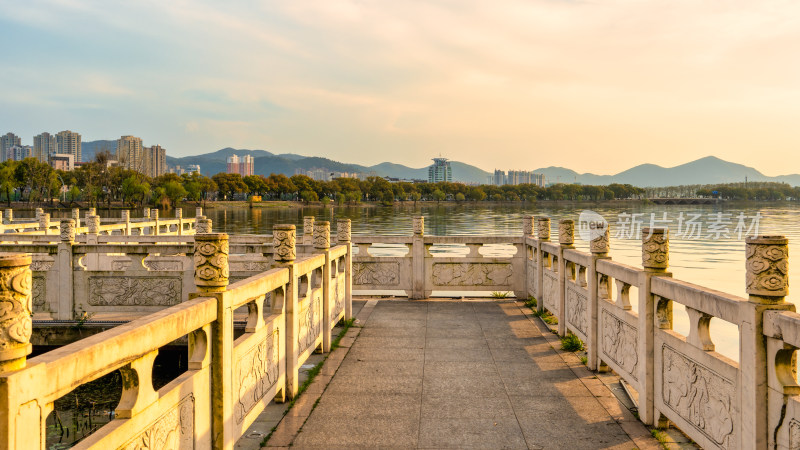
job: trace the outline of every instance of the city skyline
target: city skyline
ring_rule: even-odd
[[[734,5],[703,2],[504,2],[490,6],[480,2],[447,3],[409,2],[395,5],[364,3],[231,3],[222,10],[210,3],[101,5],[89,2],[32,1],[0,3],[0,41],[10,63],[0,76],[0,92],[7,107],[0,111],[0,124],[26,141],[46,130],[76,130],[88,141],[129,134],[153,136],[176,157],[204,153],[228,146],[325,157],[371,165],[390,160],[415,167],[425,166],[433,153],[489,169],[501,158],[508,167],[568,166],[579,172],[616,173],[624,159],[626,168],[651,161],[668,168],[710,153],[751,166],[770,176],[800,172],[799,138],[792,130],[800,108],[800,63],[795,56],[800,38],[800,4],[772,1]],[[44,59],[58,66],[58,77],[37,69]],[[780,158],[785,164],[773,167],[771,158]]]

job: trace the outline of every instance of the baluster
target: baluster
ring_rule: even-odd
[[[120,419],[128,419],[133,417],[146,408],[158,400],[158,394],[154,391],[152,380],[153,364],[158,352],[158,350],[150,352],[119,369],[121,374],[123,387],[120,401],[115,411],[116,417]]]
[[[294,225],[274,225],[273,230],[273,254],[274,266],[278,268],[287,268],[289,272],[289,283],[286,290],[284,301],[286,316],[286,337],[285,341],[286,353],[286,380],[285,397],[292,399],[297,395],[299,388],[299,349],[298,338],[299,328],[298,287],[299,281],[296,276],[294,262],[296,258],[296,229]]]
[[[330,246],[330,223],[327,221],[320,221],[313,224],[313,244],[315,253],[322,253],[326,256],[321,275],[322,277],[323,303],[323,322],[322,331],[323,337],[322,352],[329,352],[331,347],[332,330],[331,323],[331,310],[330,275],[331,271]]]
[[[351,233],[351,219],[337,219],[337,233],[338,245],[347,245],[347,252],[344,260],[345,284],[345,320],[348,320],[352,318],[352,256]]]

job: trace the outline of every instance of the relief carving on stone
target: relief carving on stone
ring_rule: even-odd
[[[126,276],[126,277],[117,276],[115,277],[89,277],[89,293],[88,304],[95,306],[170,306],[180,303],[182,299],[182,281],[179,277],[155,278],[147,276],[139,277]]]
[[[395,262],[353,262],[353,285],[367,285],[394,286],[399,285],[399,263]]]
[[[31,318],[32,308],[31,288],[33,283],[32,272],[29,268],[31,257],[20,254],[9,254],[0,259],[0,352],[24,352],[18,356],[23,356],[29,353],[29,343],[32,332],[32,322]]]
[[[298,343],[299,353],[303,352],[309,348],[313,347],[315,342],[321,331],[322,305],[322,300],[321,295],[314,294],[313,299],[308,302],[308,307],[300,312],[299,317]]]
[[[536,272],[534,266],[530,261],[527,265],[527,276],[528,288],[530,295],[538,295],[537,290],[536,281],[537,283]]]
[[[733,402],[735,401],[735,387],[733,382],[724,378],[710,369],[692,360],[667,345],[662,346],[663,369],[663,401],[671,409],[722,448],[729,448],[735,443]]]
[[[644,228],[642,231],[642,264],[644,268],[661,269],[666,269],[668,265],[669,246],[668,229],[660,228]]]
[[[144,266],[151,270],[156,271],[183,271],[183,264],[179,261],[170,261],[148,260],[143,261]]]
[[[551,312],[555,314],[558,310],[558,305],[557,303],[559,295],[558,281],[557,274],[545,269],[543,279],[543,300],[543,305]]]
[[[539,239],[548,240],[550,239],[550,230],[551,222],[549,218],[539,218],[538,220],[537,235]]]
[[[559,243],[563,245],[574,245],[574,221],[570,219],[564,219],[559,222]]]
[[[632,376],[634,380],[638,380],[637,367],[638,369],[638,338],[636,329],[630,325],[609,313],[607,310],[603,310],[602,317],[602,347],[603,353],[625,371]]]
[[[609,240],[610,233],[608,227],[606,227],[603,233],[596,236],[590,242],[590,253],[608,253],[610,249]]]
[[[71,219],[65,219],[60,222],[60,240],[66,242],[73,242],[75,238],[76,233],[75,226],[75,220]]]
[[[33,308],[34,312],[47,311],[46,305],[47,301],[46,290],[46,278],[43,276],[34,276],[32,280],[32,292]]]
[[[507,263],[433,263],[432,276],[433,284],[439,286],[505,286],[510,284],[513,273],[511,264]]]
[[[194,398],[191,394],[182,399],[179,403],[165,413],[140,434],[123,446],[123,450],[181,450],[194,448]]]
[[[242,271],[255,271],[262,272],[266,271],[270,269],[270,264],[265,261],[230,261],[231,272]]]
[[[314,248],[319,249],[326,249],[330,247],[330,225],[328,221],[322,221],[314,223],[313,228],[313,244]]]
[[[276,262],[287,261],[292,261],[296,259],[296,231],[294,225],[276,225],[273,230],[273,244],[274,258]]]
[[[334,318],[338,316],[344,309],[345,297],[345,281],[343,277],[336,277],[335,297],[336,297],[334,309],[332,317]]]
[[[789,437],[790,449],[796,449],[800,448],[800,422],[796,419],[791,419],[789,426]]]
[[[236,422],[240,424],[256,404],[261,401],[268,391],[277,382],[279,375],[279,330],[275,329],[272,334],[246,352],[236,363],[234,380],[235,384],[234,389],[238,399],[234,413]]]
[[[568,322],[585,335],[588,334],[587,305],[588,301],[586,295],[574,286],[568,286],[566,293],[566,313]]]
[[[215,287],[227,285],[229,280],[229,266],[228,262],[229,248],[228,236],[225,234],[205,234],[201,235],[195,235],[194,252],[195,281],[196,285],[201,286]]]
[[[766,296],[788,296],[788,241],[784,238],[763,236],[747,238],[746,251],[746,285],[748,294]]]
[[[534,216],[524,216],[523,221],[523,231],[524,235],[533,235],[534,233],[534,223],[535,219]]]
[[[54,260],[33,260],[30,267],[32,271],[47,271],[52,268],[54,264]]]
[[[338,219],[337,224],[337,240],[340,242],[351,242],[351,219]]]

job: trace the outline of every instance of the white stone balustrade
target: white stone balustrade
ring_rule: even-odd
[[[130,211],[122,210],[120,219],[112,218],[101,218],[97,234],[104,235],[140,236],[147,235],[186,235],[195,233],[195,226],[197,218],[183,218],[181,207],[175,210],[175,217],[167,219],[158,217],[158,210],[145,209],[143,218],[136,219],[130,219]],[[12,209],[4,209],[3,222],[0,226],[0,242],[47,242],[47,239],[38,238],[32,236],[47,235],[55,235],[58,229],[58,221],[51,219],[50,214],[44,212],[41,208],[37,208],[34,218],[16,218]],[[76,225],[76,233],[80,236],[90,232],[88,221],[90,217],[96,216],[96,208],[88,208],[82,221],[80,209],[74,208],[70,214]],[[57,240],[51,237],[51,243]],[[29,236],[31,241],[25,241]]]

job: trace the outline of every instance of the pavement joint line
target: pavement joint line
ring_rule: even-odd
[[[328,377],[323,377],[315,379],[306,391],[302,395],[307,403],[313,405],[306,413],[302,415],[292,416],[290,412],[287,412],[276,426],[273,436],[278,436],[284,434],[291,434],[285,441],[287,445],[269,445],[269,440],[267,446],[261,448],[274,449],[281,449],[290,447],[297,436],[319,400],[323,394],[344,360],[351,347],[339,347],[329,353],[323,361],[323,365],[320,371],[324,370],[326,365],[331,364],[328,368],[333,369],[333,374]],[[350,333],[353,329],[357,330],[353,336],[354,339],[359,335],[363,325],[368,319],[378,300],[369,300],[361,309],[354,319],[359,320],[359,326],[353,326],[347,331],[345,335]],[[287,417],[302,418],[302,422],[299,426],[295,427],[285,420]],[[323,379],[327,379],[322,389],[311,389],[314,384],[321,383]],[[331,358],[336,352],[343,352],[345,356],[341,357]],[[335,363],[335,367],[331,366]]]
[[[633,415],[627,408],[620,404],[618,399],[603,382],[598,379],[602,387],[591,387],[586,381],[586,374],[593,374],[582,363],[578,366],[570,361],[570,356],[578,361],[577,356],[571,353],[560,350],[560,339],[551,332],[551,328],[540,318],[535,317],[530,311],[526,311],[527,306],[520,300],[515,303],[529,321],[533,323],[542,334],[547,342],[556,352],[569,369],[606,411],[611,418],[615,421],[636,445],[638,449],[643,450],[649,449],[658,450],[663,449],[658,443],[653,441],[653,437],[645,425],[637,419]],[[608,390],[609,396],[597,395],[597,388]]]

